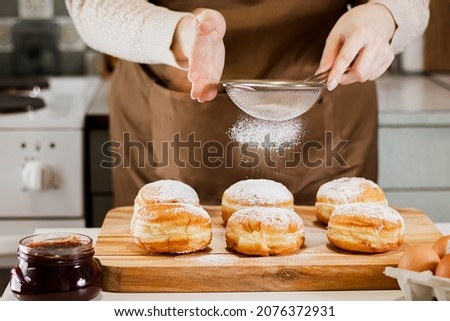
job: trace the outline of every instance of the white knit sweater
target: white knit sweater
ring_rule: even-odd
[[[65,0],[68,10],[81,37],[87,45],[96,50],[126,60],[142,63],[157,63],[178,66],[170,48],[177,23],[181,18],[189,13],[171,11],[166,8],[153,5],[145,0]],[[399,53],[410,43],[420,36],[426,28],[429,18],[429,0],[369,0],[385,5],[391,12],[396,22],[397,26],[391,45],[395,53]]]

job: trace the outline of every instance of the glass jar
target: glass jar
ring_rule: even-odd
[[[101,289],[101,262],[94,257],[93,239],[85,235],[74,233],[53,233],[51,234],[40,234],[29,236],[20,240],[18,251],[18,263],[11,271],[11,278],[10,287],[15,296],[20,300],[90,300],[97,296]]]

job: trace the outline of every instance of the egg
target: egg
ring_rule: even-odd
[[[443,257],[439,264],[437,266],[435,273],[436,276],[450,278],[450,254],[447,254],[447,255]]]
[[[447,243],[450,241],[450,235],[445,235],[447,236],[443,236],[436,241],[433,245],[432,247],[436,252],[439,256],[441,258],[445,256],[446,254],[450,254],[450,252],[447,253],[446,252],[447,247],[449,247],[449,252],[450,250],[450,244]]]
[[[430,245],[420,244],[415,244],[409,246],[404,252],[400,258],[398,265],[398,268],[420,272],[429,270],[434,273],[437,266],[440,261],[440,259],[438,255],[433,249]]]

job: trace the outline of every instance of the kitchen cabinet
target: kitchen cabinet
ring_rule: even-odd
[[[450,20],[448,19],[450,12],[450,4],[448,0],[434,0],[430,2],[430,20],[427,28],[424,34],[424,40],[425,44],[424,49],[424,70],[429,71],[443,71],[450,72],[450,60],[448,59],[450,52],[450,39],[448,36],[448,31],[450,28]]]
[[[391,76],[382,76],[378,81],[379,115],[379,183],[384,190],[391,205],[414,207],[423,210],[436,222],[448,221],[450,217],[450,164],[450,100],[450,91],[445,82],[449,79],[446,75],[416,76]]]

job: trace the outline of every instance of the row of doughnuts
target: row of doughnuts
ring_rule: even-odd
[[[221,207],[226,230],[225,236],[228,248],[244,254],[261,256],[292,253],[302,247],[305,238],[303,221],[294,210],[293,194],[281,183],[265,179],[247,179],[234,184],[223,192]],[[327,236],[330,243],[345,250],[371,253],[382,252],[394,249],[402,243],[404,234],[404,223],[400,213],[389,207],[382,190],[372,181],[362,178],[342,178],[328,182],[319,188],[316,199],[316,214],[317,220],[327,225]],[[150,253],[188,253],[206,248],[211,241],[212,236],[211,217],[200,205],[197,193],[189,186],[181,182],[172,180],[160,180],[146,185],[140,189],[135,199],[133,216],[131,220],[131,233],[136,244]]]
[[[383,191],[375,182],[359,177],[346,177],[333,180],[322,185],[317,192],[315,208],[317,220],[327,225],[327,237],[329,242],[342,249],[355,252],[372,253],[385,252],[399,247],[403,242],[405,227],[402,216],[394,209],[389,207]]]
[[[139,247],[150,253],[188,253],[204,249],[210,244],[212,237],[212,228],[210,215],[200,205],[197,193],[188,185],[178,181],[172,180],[159,180],[145,185],[140,189],[135,199],[133,214],[130,225],[130,231],[134,241]]]
[[[374,253],[385,252],[399,247],[403,242],[405,227],[402,216],[394,209],[389,207],[383,191],[377,184],[370,180],[359,177],[346,177],[336,179],[322,185],[319,189],[316,196],[316,219],[327,226],[327,237],[330,243],[339,248],[353,252]],[[222,216],[226,226],[227,246],[239,252],[254,255],[268,255],[293,252],[301,247],[304,240],[303,223],[296,228],[297,237],[301,239],[299,248],[293,245],[285,252],[254,250],[260,248],[268,249],[265,235],[269,229],[278,239],[285,239],[288,244],[289,239],[286,225],[281,229],[275,229],[274,224],[265,222],[260,213],[271,212],[274,217],[286,217],[287,214],[276,213],[275,208],[289,209],[295,217],[300,218],[293,210],[293,196],[284,185],[270,180],[259,179],[241,181],[235,184],[225,191],[222,201]],[[266,210],[257,208],[251,211],[246,210],[255,206],[265,206]],[[234,212],[240,215],[232,214]]]

